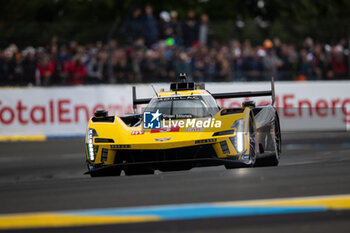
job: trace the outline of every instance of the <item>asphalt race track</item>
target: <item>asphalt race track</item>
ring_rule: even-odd
[[[51,140],[44,142],[16,142],[0,143],[0,214],[94,209],[185,204],[268,199],[279,198],[350,194],[350,134],[343,132],[289,133],[283,135],[283,152],[279,167],[244,168],[227,170],[222,166],[205,168],[198,168],[187,171],[162,173],[158,172],[154,175],[92,178],[83,174],[86,169],[84,158],[84,145],[82,139],[62,140]],[[298,213],[251,216],[228,217],[136,223],[114,224],[60,228],[5,230],[12,232],[158,232],[304,232],[350,232],[350,210]]]

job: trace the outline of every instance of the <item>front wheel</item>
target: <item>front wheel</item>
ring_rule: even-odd
[[[141,168],[125,168],[124,171],[126,176],[139,175],[149,175],[154,174],[154,170],[153,169]]]
[[[249,166],[252,167],[255,165],[256,161],[256,128],[255,126],[252,118],[250,118],[249,125],[249,152],[248,156],[249,161],[245,162],[246,161],[242,161],[242,165],[232,164],[225,164],[225,168],[227,169],[231,169],[233,168]],[[246,155],[241,155],[244,156]]]
[[[281,135],[279,119],[277,113],[276,114],[273,127],[274,127],[274,134],[270,136],[273,138],[274,152],[270,155],[269,156],[258,159],[255,166],[263,167],[264,166],[278,166],[280,158],[281,150]]]
[[[111,176],[120,176],[121,172],[121,169],[117,168],[107,170],[95,171],[93,170],[96,168],[95,166],[91,164],[87,164],[88,170],[90,173],[88,174],[92,177],[96,177]]]
[[[224,165],[226,169],[240,168],[245,167],[252,167],[254,166],[256,161],[255,144],[255,140],[254,136],[250,136],[249,142],[250,144],[249,156],[249,160],[246,164],[243,160],[241,164],[226,164]]]

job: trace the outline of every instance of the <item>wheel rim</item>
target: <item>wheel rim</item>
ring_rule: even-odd
[[[254,134],[250,133],[250,141],[249,139],[250,147],[250,152],[249,150],[250,154],[249,152],[250,156],[250,158],[251,162],[250,160],[251,165],[254,165],[256,161],[255,144],[256,146],[255,138]]]
[[[275,143],[276,159],[279,160],[281,151],[281,137],[279,123],[278,116],[276,116],[274,127],[274,133]]]

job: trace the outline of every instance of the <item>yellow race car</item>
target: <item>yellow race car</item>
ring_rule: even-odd
[[[273,79],[271,83],[271,90],[265,91],[212,94],[204,89],[204,85],[186,81],[186,75],[180,75],[181,82],[171,84],[169,91],[162,90],[152,98],[146,99],[137,99],[135,86],[132,90],[133,102],[135,114],[123,116],[108,116],[108,112],[104,110],[98,110],[89,121],[86,136],[86,158],[88,170],[86,174],[93,176],[120,175],[122,170],[126,175],[153,174],[155,170],[166,171],[188,170],[194,167],[223,165],[228,169],[245,166],[278,166],[281,150],[281,137],[279,120],[277,112],[273,106],[274,102],[274,88]],[[242,103],[242,107],[220,109],[215,99],[247,97],[256,97],[259,96],[272,96],[272,105],[256,106],[253,101],[246,101]],[[147,104],[141,115],[136,112],[137,105]]]

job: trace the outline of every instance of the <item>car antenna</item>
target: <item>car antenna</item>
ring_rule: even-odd
[[[155,89],[153,85],[151,85],[151,86],[155,93],[158,98],[158,94]]]
[[[187,79],[186,73],[180,73],[179,76],[181,83],[185,83]]]

